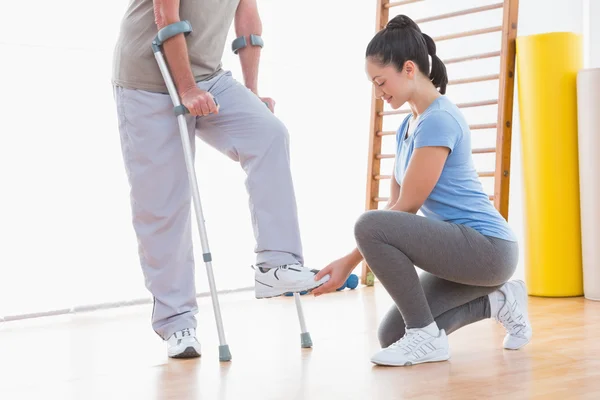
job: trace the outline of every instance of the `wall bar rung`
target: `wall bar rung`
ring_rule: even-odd
[[[502,32],[502,26],[496,26],[492,27],[474,30],[456,33],[440,36],[433,38],[434,41],[437,42],[449,40],[453,39],[462,38],[480,35],[496,32]]]
[[[410,4],[425,1],[423,0],[405,0],[401,1],[397,1],[384,4],[384,8],[388,9],[391,8],[397,7]]]
[[[496,57],[500,57],[501,53],[500,51],[490,52],[484,53],[465,56],[446,59],[442,62],[447,65],[450,64],[465,62],[478,60]]]
[[[488,81],[497,80],[499,79],[499,74],[490,74],[492,75],[474,76],[476,77],[463,78],[459,79],[451,80],[448,81],[448,85],[458,85],[462,84],[475,83]]]
[[[487,5],[485,6],[467,9],[462,10],[438,15],[434,16],[417,19],[414,20],[418,24],[435,21],[457,17],[497,9],[503,9],[503,3],[497,3],[495,4]]]
[[[478,148],[472,149],[472,154],[487,154],[494,153],[496,152],[496,148],[492,147],[493,148]]]

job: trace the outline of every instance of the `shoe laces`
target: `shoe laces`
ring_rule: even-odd
[[[196,330],[193,328],[185,328],[183,329],[178,331],[173,334],[169,339],[169,341],[176,341],[178,344],[182,342],[190,342],[194,341],[197,342],[196,334]]]
[[[297,263],[295,264],[286,264],[275,267],[269,269],[278,270],[289,270],[291,266],[292,267],[297,266],[301,266],[301,265]],[[251,267],[252,269],[262,271],[261,267],[259,266],[251,265]]]
[[[407,354],[411,353],[420,347],[421,343],[422,343],[427,339],[421,330],[415,329],[406,329],[405,335],[399,340],[394,343],[388,347],[394,350],[398,350],[403,352]]]
[[[498,320],[505,328],[510,335],[515,336],[521,336],[526,327],[525,321],[525,317],[519,308],[516,299],[513,303],[506,302],[498,314]]]

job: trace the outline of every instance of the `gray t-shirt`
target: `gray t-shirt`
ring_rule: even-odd
[[[114,51],[113,64],[113,84],[127,88],[167,93],[167,89],[150,46],[158,31],[155,21],[153,0],[130,0],[128,7],[122,21],[120,32]],[[223,53],[228,33],[234,17],[239,0],[181,0],[180,7],[180,20],[188,20],[191,24],[193,32],[187,36],[188,53],[193,74],[197,82],[209,79],[221,70]]]

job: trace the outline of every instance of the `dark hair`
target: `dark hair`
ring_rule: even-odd
[[[409,60],[413,61],[426,76],[429,71],[429,54],[432,60],[431,70],[429,77],[435,87],[440,89],[440,94],[445,94],[448,78],[445,65],[436,54],[436,45],[431,37],[423,33],[415,22],[405,15],[398,15],[389,21],[386,27],[375,34],[366,49],[366,57],[371,57],[383,65],[394,64],[398,71],[402,71],[404,63]]]

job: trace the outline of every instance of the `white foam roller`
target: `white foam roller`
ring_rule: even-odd
[[[586,299],[600,301],[600,68],[579,70],[577,78],[578,138],[580,189],[581,228],[584,293]]]

